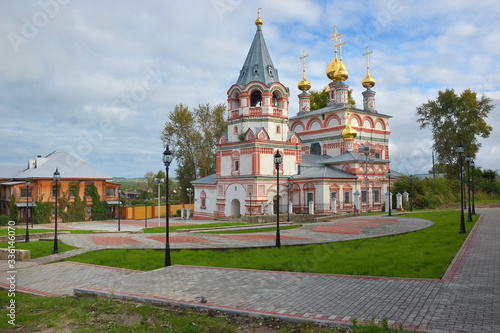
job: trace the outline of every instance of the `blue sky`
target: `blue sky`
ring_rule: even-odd
[[[427,172],[431,167],[431,139],[429,130],[419,130],[415,108],[436,97],[439,90],[453,88],[459,93],[468,88],[492,98],[497,106],[500,100],[500,8],[497,1],[483,1],[479,4],[464,0],[448,1],[338,1],[288,0],[247,1],[237,0],[147,1],[117,0],[90,2],[67,0],[12,1],[0,0],[0,165],[26,165],[29,159],[56,151],[65,151],[78,157],[110,176],[139,177],[148,172],[163,169],[160,133],[169,112],[180,102],[195,108],[199,103],[225,104],[227,90],[236,80],[255,33],[254,20],[260,7],[265,39],[282,84],[290,88],[290,109],[293,116],[298,108],[298,82],[302,76],[302,49],[308,54],[306,75],[315,90],[322,89],[328,82],[325,72],[327,64],[334,55],[332,42],[328,39],[336,25],[343,34],[343,60],[349,73],[348,83],[358,104],[362,106],[361,81],[366,74],[365,46],[374,52],[370,58],[370,72],[376,81],[376,108],[381,113],[392,115],[390,151],[392,169],[413,173]],[[475,163],[483,168],[500,169],[500,115],[496,106],[487,120],[494,130],[488,139],[481,140],[482,146]]]

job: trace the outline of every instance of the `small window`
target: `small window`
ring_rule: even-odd
[[[376,202],[380,202],[380,190],[374,190],[374,201]]]
[[[334,192],[331,192],[331,199],[336,199],[337,198],[337,194],[334,190]]]
[[[114,197],[115,195],[115,189],[113,188],[107,188],[106,191],[106,196],[110,197]]]
[[[375,158],[380,158],[380,153],[375,153]]]
[[[238,127],[236,126],[234,126],[233,131],[234,134],[238,134]]]
[[[56,187],[54,184],[52,187],[52,197],[60,196],[61,188],[60,184],[59,186],[58,184],[58,190],[56,194]]]
[[[32,190],[30,189],[29,188],[27,192],[27,189],[21,189],[21,197],[26,197],[26,195],[27,194],[28,194],[27,196],[30,197],[32,196]]]
[[[277,125],[276,129],[276,133],[279,134],[281,133],[281,130],[280,125]]]
[[[89,216],[91,216],[92,211],[91,206],[86,207],[86,210],[85,210],[87,218]]]
[[[91,193],[92,185],[86,185],[85,189],[86,193],[87,198],[88,197],[91,197]]]
[[[206,199],[202,199],[201,202],[201,208],[206,208]]]
[[[366,203],[367,201],[367,194],[366,190],[362,190],[361,193],[361,197],[362,203]]]
[[[239,169],[239,161],[235,161],[234,166],[235,171],[238,171]]]
[[[70,192],[70,197],[73,198],[75,197],[75,194],[72,187],[71,186],[69,190]]]
[[[348,191],[347,190],[344,194],[344,203],[349,204],[350,202],[350,192]]]

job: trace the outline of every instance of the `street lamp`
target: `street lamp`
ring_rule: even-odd
[[[277,179],[277,220],[276,241],[276,247],[279,248],[281,247],[280,240],[279,219],[280,202],[279,189],[279,177],[280,165],[282,162],[282,157],[279,151],[280,150],[277,150],[274,156],[274,161],[276,169]]]
[[[289,216],[289,212],[290,198],[291,200],[290,195],[290,190],[291,186],[289,182],[287,185],[288,196],[287,203],[287,222],[289,222],[290,221]]]
[[[249,195],[250,199],[250,207],[249,214],[251,218],[252,215],[252,194],[250,191]]]
[[[390,185],[391,177],[391,175],[390,168],[387,173],[387,177],[389,182],[388,185],[388,190],[389,210],[388,215],[391,216],[392,216],[391,207],[392,205]]]
[[[147,228],[147,205],[148,199],[146,199],[148,198],[144,199],[145,205],[145,228]]]
[[[476,215],[475,211],[474,188],[475,187],[474,180],[474,171],[475,163],[473,159],[471,159],[471,163],[470,164],[472,168],[472,214],[475,215]]]
[[[189,199],[189,205],[191,205],[191,198],[193,193],[193,189],[191,188],[187,188],[188,195]]]
[[[166,238],[165,257],[165,261],[164,265],[166,267],[171,265],[170,251],[169,236],[169,201],[168,197],[169,191],[169,184],[168,180],[169,180],[168,176],[169,166],[173,159],[172,153],[169,149],[168,144],[163,154],[163,161],[165,165],[166,169]]]
[[[120,231],[121,214],[121,200],[120,196],[122,195],[122,191],[121,188],[118,188],[118,202],[119,206],[118,223],[118,231]]]
[[[372,146],[371,150],[369,144],[365,144],[361,150],[361,148],[357,151],[361,154],[365,155],[365,172],[366,188],[365,192],[366,206],[366,216],[368,216],[368,193],[369,189],[368,170],[368,163],[372,164],[374,163],[374,159],[373,158],[369,158],[370,153],[374,154],[375,150]],[[363,163],[362,161],[363,160],[357,162]]]
[[[31,182],[29,178],[27,178],[25,182],[27,188],[26,191],[26,231],[25,242],[29,242],[29,233],[28,224],[29,206],[29,188],[31,184]]]
[[[57,224],[58,218],[57,220],[58,214],[58,182],[61,178],[61,176],[58,170],[58,168],[56,168],[56,170],[53,175],[53,179],[55,180],[55,188],[56,192],[55,197],[55,227],[54,242],[54,246],[53,253],[56,254],[58,253],[58,248],[57,229]]]
[[[462,159],[464,152],[464,147],[462,142],[460,140],[460,142],[457,148],[457,151],[459,155],[460,167],[459,172],[460,170],[460,180],[461,200],[461,211],[460,224],[460,228],[459,233],[466,233],[464,218],[463,208],[464,204],[463,184]]]
[[[471,201],[470,179],[470,164],[472,160],[471,156],[468,152],[464,160],[467,162],[467,184],[468,204],[468,217],[467,222],[472,222]]]
[[[410,212],[414,211],[413,210],[413,175],[408,176],[410,177],[410,184],[411,182],[410,191]]]
[[[160,186],[164,181],[164,179],[162,178],[155,178],[155,184],[159,185],[158,186],[158,205],[157,210],[158,228],[160,225]]]

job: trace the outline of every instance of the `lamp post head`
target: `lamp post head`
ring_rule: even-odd
[[[387,178],[389,178],[390,180],[391,176],[391,172],[389,169],[387,173]]]
[[[367,144],[366,143],[363,147],[363,151],[366,153],[368,153],[370,149],[370,146]]]
[[[464,152],[464,146],[461,140],[457,148],[457,152],[460,154],[463,154]]]
[[[163,154],[163,161],[165,165],[166,166],[168,167],[172,161],[173,159],[172,153],[169,149],[169,147],[167,144],[166,149]]]
[[[274,162],[277,166],[278,165],[282,163],[282,156],[279,151],[280,150],[277,150],[274,156]]]
[[[472,159],[470,153],[467,153],[465,157],[465,161],[469,163],[470,163],[470,162]]]
[[[475,163],[473,159],[471,157],[470,166],[473,167],[475,166]]]
[[[26,187],[30,187],[31,183],[30,179],[28,177],[25,182],[26,186]]]
[[[58,168],[56,168],[56,170],[53,175],[53,179],[57,181],[59,181],[61,178],[61,176],[58,170]]]

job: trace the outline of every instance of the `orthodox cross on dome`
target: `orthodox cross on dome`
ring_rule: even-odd
[[[372,51],[369,52],[369,49],[367,45],[366,51],[367,50],[365,54],[362,55],[367,57],[367,69],[369,69],[369,54],[371,54],[374,52]]]
[[[334,32],[335,31],[333,35],[329,36],[330,41],[331,40],[334,40],[334,43],[335,53],[337,53],[337,37],[341,36],[342,35],[341,33],[337,33],[337,27],[335,24],[334,28]]]
[[[310,55],[307,55],[305,54],[305,50],[303,50],[303,56],[298,59],[302,59],[303,61],[303,76],[305,79],[305,58],[309,56]]]
[[[342,42],[342,33],[340,33],[338,37],[338,42],[339,40],[338,45],[336,42],[335,47],[339,46],[340,60],[341,62],[342,60],[342,45],[346,44],[346,42]]]

